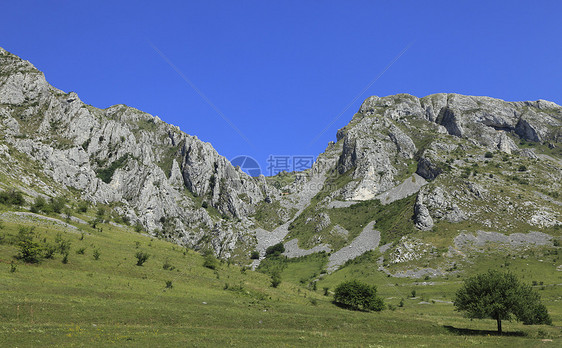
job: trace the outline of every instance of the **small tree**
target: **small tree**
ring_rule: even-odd
[[[540,296],[530,286],[520,283],[518,279],[511,273],[505,273],[491,270],[486,273],[480,274],[465,280],[462,288],[457,291],[454,303],[457,311],[466,311],[466,317],[481,319],[488,318],[495,319],[497,323],[497,330],[500,335],[502,331],[501,320],[511,320],[513,316],[518,320],[526,324],[551,324],[551,320],[545,306],[540,301]]]
[[[17,245],[19,249],[19,253],[17,257],[25,262],[30,263],[36,263],[40,261],[42,257],[42,249],[38,242],[34,242],[34,236],[33,227],[29,228],[25,227],[21,227],[18,233],[17,238]]]
[[[141,251],[138,251],[135,255],[137,259],[137,263],[136,264],[137,266],[141,266],[147,261],[150,256],[149,254]]]
[[[70,251],[71,244],[70,240],[64,239],[63,238],[61,233],[57,233],[55,240],[57,250],[61,255],[68,254]]]
[[[47,202],[45,198],[41,196],[37,196],[34,201],[30,208],[31,212],[36,213],[43,211],[47,211],[48,209]]]
[[[334,302],[339,305],[350,309],[357,310],[370,311],[368,310],[381,311],[384,307],[383,299],[376,295],[376,286],[370,286],[357,280],[351,280],[339,284],[334,291]]]
[[[218,265],[218,261],[214,255],[213,256],[212,252],[208,252],[205,256],[204,259],[203,266],[210,269],[215,270],[217,269]]]

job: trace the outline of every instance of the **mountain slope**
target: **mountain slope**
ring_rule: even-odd
[[[420,259],[431,259],[440,253],[426,250],[447,250],[453,259],[444,261],[438,268],[441,273],[467,249],[457,239],[483,236],[482,231],[504,234],[516,232],[525,234],[523,245],[533,244],[529,231],[544,233],[549,244],[559,237],[562,218],[562,108],[549,101],[508,102],[486,97],[438,94],[420,98],[405,94],[367,98],[347,126],[337,131],[337,141],[329,144],[310,169],[296,173],[283,173],[273,177],[251,178],[219,155],[211,146],[150,115],[123,105],[116,105],[102,110],[82,103],[75,93],[65,93],[49,85],[42,74],[32,64],[0,49],[0,148],[2,189],[20,188],[31,202],[37,196],[64,197],[107,205],[128,221],[141,224],[150,234],[201,249],[211,248],[217,255],[246,263],[253,248],[260,253],[260,259],[252,261],[255,268],[263,260],[267,247],[280,242],[285,243],[287,257],[298,257],[322,251],[330,252],[330,271],[371,249],[384,254],[378,267],[387,267]],[[426,251],[405,253],[409,247]]]
[[[0,49],[0,128],[6,164],[2,173],[31,196],[44,195],[67,195],[69,190],[84,199],[97,203],[112,204],[118,212],[133,222],[140,222],[152,233],[173,239],[187,245],[200,245],[203,238],[210,241],[217,253],[231,251],[239,240],[236,232],[248,223],[245,217],[254,211],[254,206],[265,198],[269,190],[263,180],[252,178],[233,166],[215,151],[212,146],[182,132],[177,127],[164,123],[158,118],[124,105],[116,105],[102,110],[83,103],[75,93],[65,93],[49,85],[42,74],[30,63]],[[41,167],[35,173],[18,161],[10,161],[12,154],[26,158],[28,165]],[[242,221],[229,220],[230,216]]]
[[[363,238],[363,227],[375,221],[374,228],[380,231],[385,259],[401,262],[416,259],[431,259],[443,253],[428,251],[452,248],[451,260],[444,259],[437,272],[442,273],[457,260],[453,257],[464,253],[454,241],[460,234],[481,231],[508,233],[524,233],[521,244],[527,246],[535,244],[535,239],[525,234],[530,231],[546,233],[550,246],[559,235],[562,222],[562,206],[560,195],[562,188],[562,108],[550,102],[505,102],[497,99],[449,94],[432,95],[421,99],[405,94],[381,98],[369,97],[347,126],[338,131],[337,139],[319,159],[307,177],[322,177],[323,187],[311,198],[309,206],[289,225],[286,241],[297,239],[303,256],[311,248],[335,251],[350,247],[355,238]],[[301,195],[307,188],[294,183],[288,190]],[[287,255],[298,255],[297,244],[291,241]]]

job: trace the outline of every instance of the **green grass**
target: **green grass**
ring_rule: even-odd
[[[281,276],[282,281],[287,281],[296,284],[300,284],[307,285],[322,273],[328,261],[328,255],[325,253],[317,253],[298,258],[274,257],[267,258],[261,262],[258,271],[270,275],[277,273]]]
[[[345,238],[339,235],[323,233],[323,238],[322,242],[330,244],[333,249],[337,250],[345,245],[346,241],[351,241],[360,234],[365,226],[372,221],[376,221],[375,228],[381,232],[381,244],[397,240],[404,235],[410,234],[415,231],[414,225],[412,219],[415,196],[411,196],[385,205],[381,204],[379,200],[364,201],[345,208],[337,208],[326,210],[330,217],[331,225],[325,228],[324,231],[329,231],[334,225],[339,225],[347,230],[350,234]],[[314,208],[310,207],[291,224],[289,238],[299,238],[299,244],[303,247],[310,247],[314,246],[317,234],[315,233],[313,224],[306,222],[307,217],[315,215]]]
[[[492,320],[470,321],[454,311],[452,305],[431,300],[450,300],[460,284],[460,279],[439,279],[434,286],[420,286],[414,280],[388,278],[373,265],[377,253],[371,253],[350,263],[334,274],[321,277],[316,291],[310,291],[308,282],[321,274],[327,255],[313,255],[285,263],[282,273],[282,281],[278,288],[272,288],[269,275],[247,270],[233,264],[219,263],[216,271],[203,267],[204,258],[197,253],[167,242],[150,238],[134,232],[133,228],[123,228],[102,224],[102,233],[85,225],[76,225],[85,235],[47,223],[4,220],[1,232],[4,241],[0,246],[0,340],[3,346],[245,346],[414,346],[418,345],[437,346],[501,345],[526,346],[539,344],[542,337],[554,338],[553,346],[560,343],[561,306],[558,299],[560,275],[540,262],[519,259],[511,266],[527,278],[532,273],[549,286],[541,292],[557,326],[524,326],[517,323],[504,323],[507,332],[521,332],[524,336],[497,337],[484,330],[495,330]],[[323,296],[323,287],[334,288],[340,281],[356,278],[374,284],[387,303],[396,305],[405,297],[405,307],[374,313],[355,312],[342,309],[332,304],[330,296]],[[18,249],[8,242],[21,225],[35,224],[36,240],[53,243],[58,232],[72,243],[69,262],[63,265],[61,254],[37,264],[25,264],[13,258]],[[497,265],[504,260],[484,259],[476,262],[477,270]],[[136,251],[147,252],[150,256],[143,266],[136,266]],[[483,330],[472,336],[446,327]],[[94,208],[80,216],[87,220],[93,218]],[[407,298],[412,289],[417,289],[419,299]],[[93,258],[94,249],[100,250],[99,261]],[[419,304],[422,297],[430,301],[428,305]],[[173,265],[173,270],[164,270],[164,264]],[[16,272],[10,272],[12,260],[16,266]],[[166,281],[172,281],[173,288],[166,288]],[[86,248],[84,254],[76,254],[82,248]]]
[[[271,203],[261,202],[257,205],[255,214],[254,215],[255,221],[263,228],[267,230],[272,230],[278,226],[284,223],[283,219],[279,215],[278,211],[282,208],[278,200]]]
[[[286,186],[292,184],[295,180],[297,173],[295,172],[281,172],[274,176],[267,176],[266,179],[267,183],[277,188],[277,189],[281,189]],[[303,172],[299,174],[301,175],[305,175],[303,174],[307,172]]]

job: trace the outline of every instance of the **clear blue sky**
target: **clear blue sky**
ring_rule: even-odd
[[[152,114],[213,145],[219,153],[230,159],[238,155],[249,155],[257,159],[265,170],[268,155],[318,155],[335,136],[336,130],[347,124],[364,99],[371,95],[382,96],[399,93],[409,93],[419,97],[438,92],[452,92],[473,95],[485,95],[512,101],[546,99],[562,105],[562,1],[548,1],[296,1],[77,1],[19,0],[2,2],[0,14],[0,46],[34,63],[54,86],[63,90],[77,92],[84,102],[103,108],[116,104],[127,104]],[[245,141],[152,47],[151,43],[167,57],[250,142]],[[409,44],[409,49],[363,94],[359,95]],[[311,145],[312,141],[358,96],[357,100]]]

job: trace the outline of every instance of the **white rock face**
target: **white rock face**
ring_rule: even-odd
[[[99,203],[120,203],[122,213],[143,224],[149,231],[164,230],[166,237],[189,244],[195,244],[208,230],[217,229],[215,240],[217,254],[224,248],[233,248],[237,238],[224,235],[236,235],[236,230],[243,226],[233,227],[221,221],[217,226],[208,213],[192,196],[198,196],[210,207],[214,207],[223,215],[243,219],[254,211],[254,206],[266,197],[257,181],[234,167],[214,150],[212,146],[182,132],[177,127],[164,123],[160,119],[124,105],[118,105],[102,110],[83,104],[75,93],[65,93],[49,85],[42,74],[31,64],[1,49],[0,54],[0,130],[9,144],[38,163],[45,174],[63,187],[78,190],[84,199]],[[193,195],[185,195],[187,189]]]
[[[405,262],[419,259],[425,254],[431,251],[433,247],[429,244],[424,243],[420,240],[406,236],[401,238],[391,254],[389,262],[392,263],[401,263]]]

